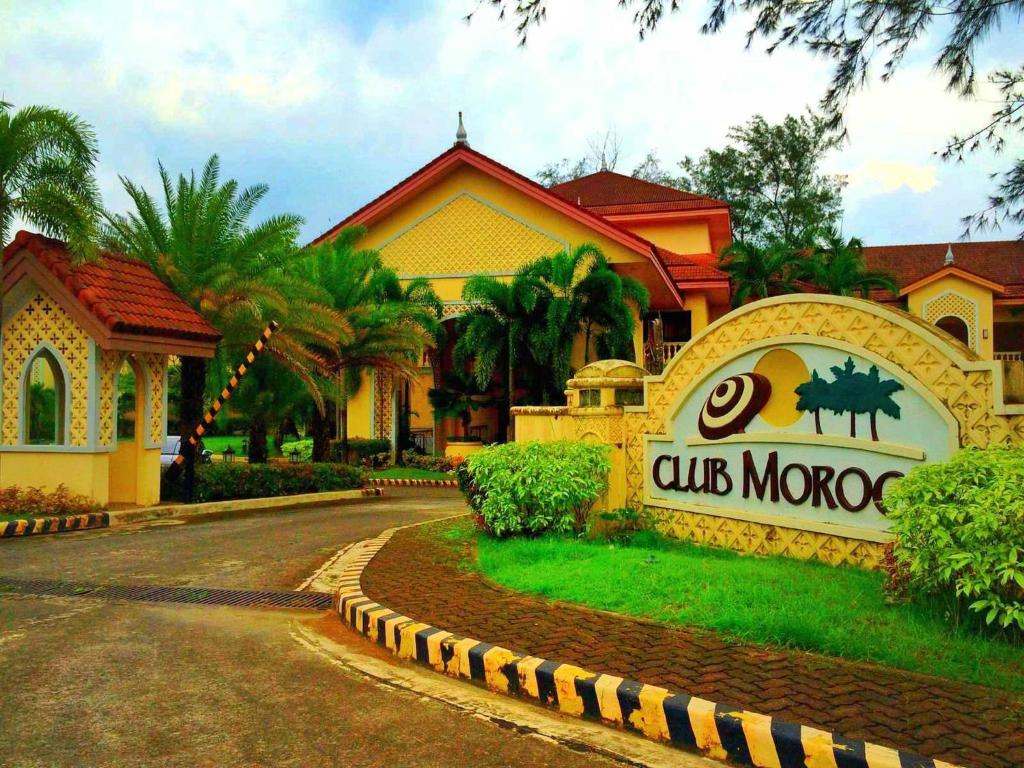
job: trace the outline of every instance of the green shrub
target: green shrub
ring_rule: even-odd
[[[402,459],[405,466],[420,469],[442,472],[451,472],[461,461],[461,457],[454,457],[426,455],[413,450],[407,450],[402,453]]]
[[[959,620],[961,606],[981,616],[987,624],[1024,631],[1024,448],[992,448],[984,450],[970,448],[961,450],[948,461],[915,468],[907,476],[893,483],[884,501],[896,540],[894,551],[897,561],[906,568],[910,589],[948,594],[954,601],[953,619]]]
[[[0,488],[0,518],[28,518],[85,514],[99,511],[102,507],[89,497],[71,493],[66,486],[60,485],[52,493],[36,487],[24,489],[18,486],[11,486]]]
[[[193,497],[195,502],[250,498],[275,497],[299,494],[360,488],[365,484],[366,474],[361,468],[340,464],[320,463],[282,464],[216,463],[197,467]],[[172,483],[162,482],[162,498],[180,500],[184,492],[184,479]]]
[[[298,449],[300,462],[309,462],[312,458],[313,442],[312,438],[302,439],[303,440],[284,442],[282,445],[280,451],[283,457],[290,460],[292,451]]]
[[[391,444],[388,439],[364,438],[350,438],[348,442],[350,459],[367,466],[376,466],[379,460],[375,457],[383,454],[390,458]],[[330,443],[330,459],[335,462],[346,463],[346,457],[342,456],[342,445],[340,440],[335,440]]]
[[[480,514],[484,529],[499,537],[521,534],[536,534],[550,530],[563,533],[583,531],[592,505],[607,488],[607,476],[610,469],[608,446],[577,442],[559,441],[516,443],[493,446],[471,455],[457,471],[458,478],[472,508]]]

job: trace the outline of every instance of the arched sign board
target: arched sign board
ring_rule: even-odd
[[[665,434],[646,436],[644,502],[648,504],[879,541],[884,540],[888,525],[881,499],[888,484],[922,463],[947,459],[958,447],[957,421],[932,393],[906,372],[865,349],[831,339],[799,336],[756,342],[735,351],[685,389],[667,413]]]

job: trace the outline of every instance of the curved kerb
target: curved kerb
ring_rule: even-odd
[[[781,721],[762,714],[740,710],[693,696],[525,654],[443,630],[393,611],[363,594],[360,582],[365,567],[398,528],[353,546],[344,556],[345,563],[335,605],[343,622],[397,656],[431,668],[447,675],[481,684],[493,692],[525,698],[557,709],[564,714],[596,720],[717,759],[758,768],[956,768],[951,764],[805,726]]]

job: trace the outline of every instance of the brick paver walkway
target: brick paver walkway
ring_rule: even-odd
[[[372,561],[361,578],[365,594],[394,610],[444,629],[526,653],[656,685],[892,747],[898,747],[965,766],[1012,768],[1024,767],[1024,700],[1007,693],[861,663],[853,663],[808,653],[782,651],[725,641],[710,633],[672,628],[572,606],[560,606],[557,612],[544,600],[512,594],[459,567],[460,555],[436,536],[437,525],[400,530]]]

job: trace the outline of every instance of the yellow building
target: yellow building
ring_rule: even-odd
[[[729,309],[729,278],[714,266],[720,252],[732,240],[729,207],[720,201],[605,171],[548,189],[470,147],[461,123],[455,145],[326,232],[316,242],[330,239],[347,226],[362,225],[368,230],[358,247],[379,249],[385,264],[395,269],[403,280],[427,276],[444,303],[449,331],[467,307],[461,295],[467,277],[482,274],[508,278],[525,263],[587,242],[597,244],[618,273],[639,279],[651,293],[651,315],[635,325],[635,357],[643,362],[648,321],[658,316],[671,352]],[[412,412],[411,425],[423,448],[441,450],[448,434],[457,433],[455,424],[436,425],[426,394],[440,373],[425,365],[416,381],[397,389],[385,375],[369,376],[349,404],[349,435],[396,439],[396,417],[407,398]],[[485,440],[497,439],[497,418],[493,408],[474,412],[471,433]],[[438,362],[438,368],[452,364],[449,359]],[[576,365],[583,363],[582,348]]]
[[[51,490],[62,484],[74,493],[89,496],[99,503],[150,504],[159,502],[161,449],[166,433],[167,401],[167,363],[169,354],[212,357],[220,335],[142,263],[108,253],[87,264],[73,265],[63,242],[22,231],[3,251],[3,315],[0,325],[0,486],[42,487]]]
[[[1020,363],[1024,349],[1024,323],[1019,313],[1024,304],[1024,243],[1017,241],[990,241],[950,244],[945,243],[868,247],[863,250],[869,268],[890,274],[900,287],[897,295],[883,291],[873,291],[871,298],[882,303],[895,304],[949,333],[984,359]]]

